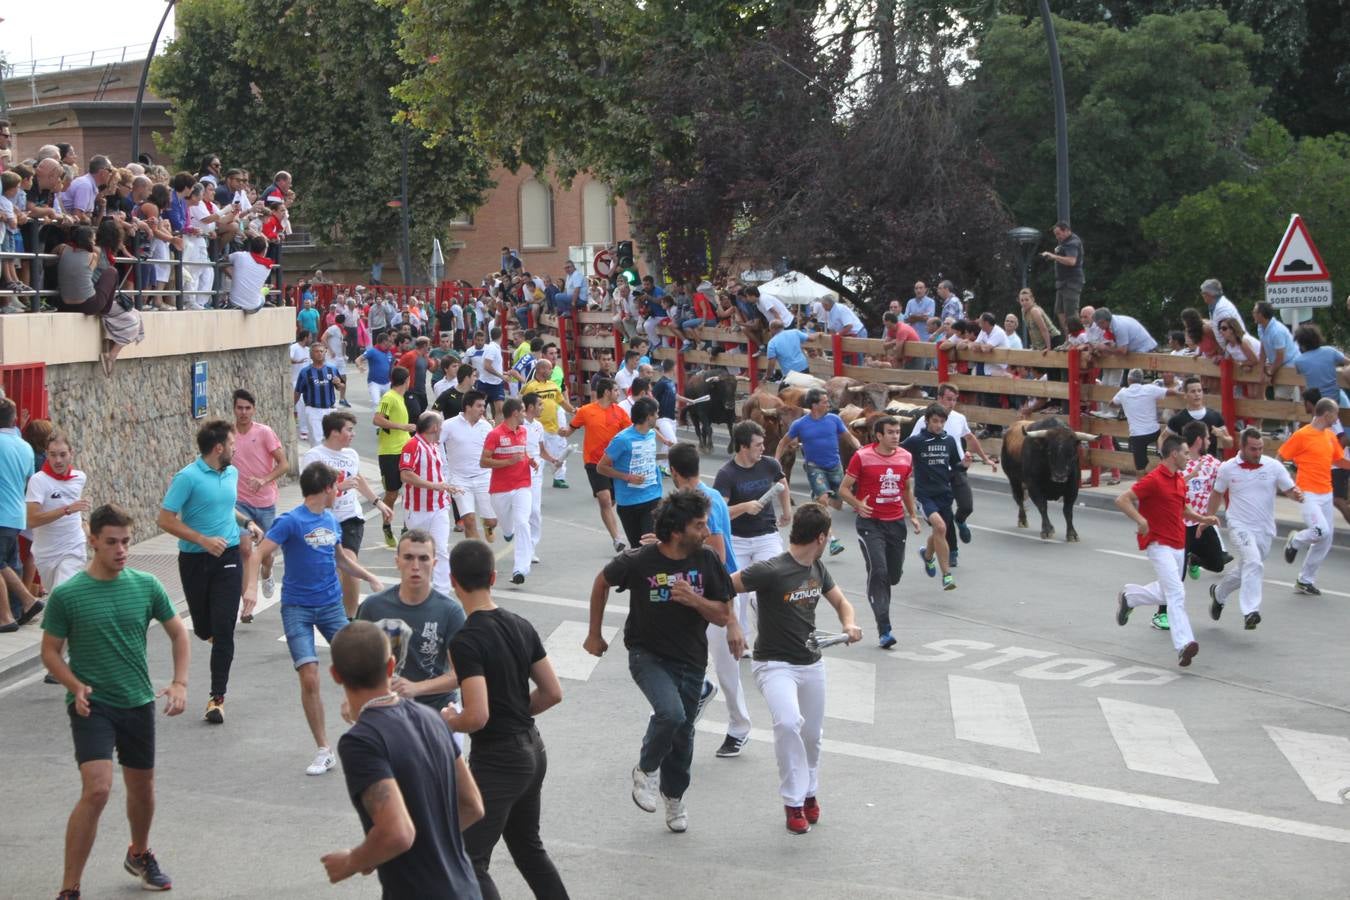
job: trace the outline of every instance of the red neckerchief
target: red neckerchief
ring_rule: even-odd
[[[75,477],[75,469],[69,467],[65,475],[60,475],[53,470],[49,461],[44,460],[42,471],[49,476],[60,481],[70,480]]]
[[[255,262],[265,267],[269,268],[273,266],[273,261],[264,255],[261,255],[250,251],[250,255]]]
[[[1239,461],[1239,467],[1243,469],[1256,470],[1262,468],[1262,464],[1260,463],[1251,464],[1244,462]]]

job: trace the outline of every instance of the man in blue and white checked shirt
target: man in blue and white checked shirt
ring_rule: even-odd
[[[307,431],[316,445],[322,442],[323,429],[322,422],[324,416],[334,411],[338,389],[345,386],[345,381],[335,367],[325,364],[325,353],[322,344],[316,343],[309,348],[312,365],[300,371],[294,387],[295,400],[303,400],[305,414],[308,425]]]

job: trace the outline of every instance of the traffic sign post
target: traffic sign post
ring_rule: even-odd
[[[1294,213],[1265,275],[1267,301],[1282,312],[1282,318],[1295,322],[1305,320],[1311,316],[1306,311],[1312,308],[1332,306],[1333,291],[1329,273],[1300,215]]]

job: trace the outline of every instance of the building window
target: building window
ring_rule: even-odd
[[[526,249],[550,248],[554,245],[552,192],[550,188],[532,177],[521,184],[520,192],[521,248]]]
[[[596,181],[587,182],[582,191],[583,225],[582,243],[587,244],[611,244],[614,239],[614,207],[608,186]]]
[[[453,217],[449,222],[450,228],[472,228],[474,224],[474,218],[472,212],[464,212]]]

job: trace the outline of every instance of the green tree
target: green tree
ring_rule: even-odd
[[[172,151],[179,164],[193,169],[204,154],[217,153],[225,165],[250,169],[262,183],[281,168],[293,174],[300,203],[293,217],[311,223],[321,239],[345,242],[362,262],[372,261],[399,245],[399,211],[386,204],[400,196],[403,136],[409,132],[409,202],[414,248],[428,248],[432,237],[444,236],[444,224],[456,214],[478,205],[490,184],[488,160],[462,131],[451,127],[444,139],[429,147],[429,134],[402,123],[402,112],[389,92],[408,72],[398,53],[395,11],[360,0],[297,0],[279,11],[271,0],[182,0],[177,11],[178,36],[151,70],[156,93],[174,102]],[[415,266],[425,254],[414,249]]]
[[[1121,275],[1147,260],[1152,247],[1142,234],[1140,222],[1158,207],[1237,175],[1244,168],[1243,143],[1257,117],[1264,91],[1251,83],[1247,60],[1261,48],[1260,40],[1245,26],[1232,24],[1221,11],[1205,10],[1171,16],[1147,15],[1130,31],[1057,19],[1068,99],[1073,225],[1086,243],[1088,298],[1130,310],[1138,299],[1117,282]],[[1043,33],[1040,24],[1006,16],[993,22],[977,47],[980,64],[973,86],[986,112],[981,138],[999,160],[998,191],[1019,221],[1047,228],[1055,210],[1054,124]]]

